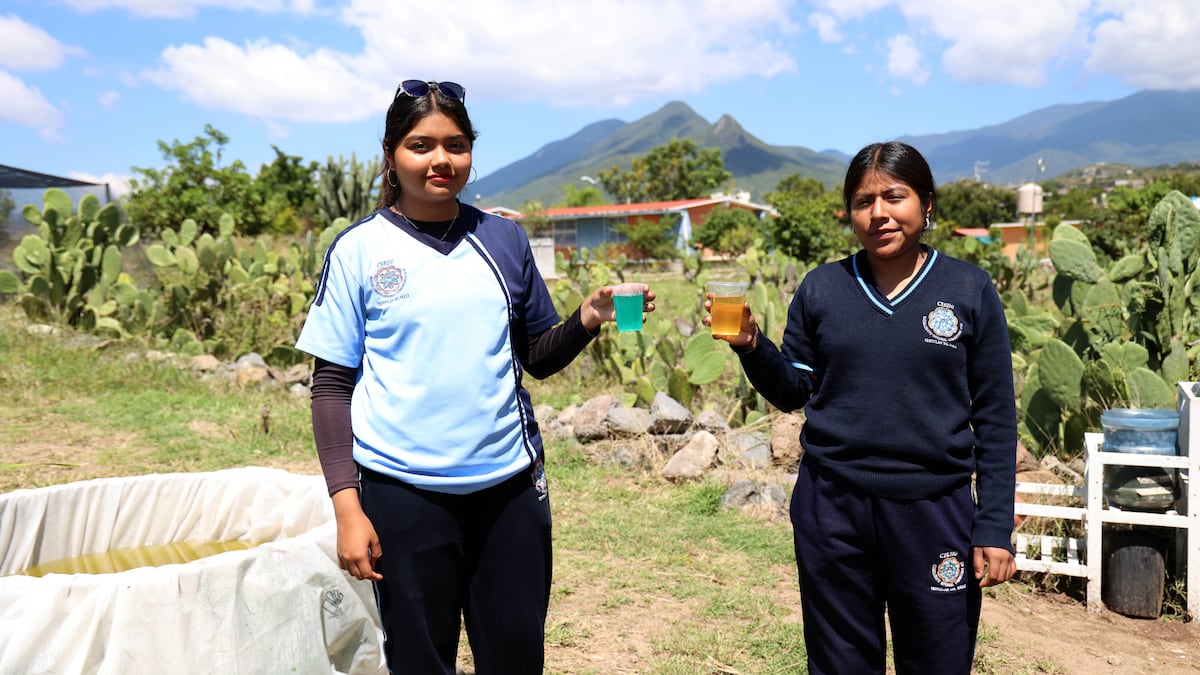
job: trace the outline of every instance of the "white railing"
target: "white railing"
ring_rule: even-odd
[[[1200,619],[1200,401],[1192,391],[1192,382],[1180,382],[1178,394],[1180,417],[1176,456],[1102,452],[1103,433],[1085,433],[1086,459],[1085,483],[1083,487],[1017,482],[1017,494],[1055,495],[1082,499],[1083,506],[1058,506],[1017,501],[1015,511],[1019,515],[1075,521],[1082,523],[1083,537],[1016,534],[1017,570],[1083,577],[1087,579],[1087,606],[1090,611],[1099,611],[1102,606],[1103,531],[1105,523],[1126,524],[1182,530],[1183,539],[1176,537],[1176,550],[1186,566],[1185,589],[1187,612]],[[1103,479],[1105,466],[1128,466],[1155,467],[1177,470],[1181,496],[1176,505],[1177,509],[1161,513],[1123,511],[1105,504]],[[1037,557],[1029,557],[1030,549],[1037,549]]]

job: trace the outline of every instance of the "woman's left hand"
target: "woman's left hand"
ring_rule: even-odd
[[[973,547],[973,562],[975,578],[979,580],[980,588],[1002,584],[1008,580],[1016,573],[1016,563],[1013,554],[1006,549],[998,547]]]
[[[602,286],[592,293],[582,304],[580,308],[580,318],[585,328],[590,332],[595,332],[604,321],[615,322],[615,307],[613,301],[613,286]],[[647,284],[641,284],[643,291],[643,311],[648,313],[656,310],[653,300],[657,297]]]

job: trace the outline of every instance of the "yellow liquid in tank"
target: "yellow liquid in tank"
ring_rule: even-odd
[[[53,573],[60,574],[107,574],[121,572],[142,567],[152,567],[173,564],[181,564],[229,551],[249,549],[257,544],[244,540],[228,540],[215,542],[178,542],[140,547],[116,549],[42,563],[30,567],[16,574],[38,577]]]

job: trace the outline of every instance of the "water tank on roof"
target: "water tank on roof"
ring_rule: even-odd
[[[1026,183],[1017,188],[1017,212],[1024,214],[1034,214],[1043,212],[1043,197],[1044,191],[1042,187],[1035,183]]]

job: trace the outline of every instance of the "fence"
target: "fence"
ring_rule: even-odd
[[[1191,616],[1200,618],[1200,401],[1193,390],[1197,383],[1180,382],[1178,394],[1180,421],[1176,456],[1106,452],[1102,450],[1103,433],[1085,433],[1086,461],[1085,483],[1082,487],[1022,482],[1017,483],[1017,494],[1055,495],[1082,499],[1083,506],[1064,506],[1017,502],[1014,510],[1020,515],[1081,522],[1084,537],[1017,534],[1017,570],[1074,576],[1086,579],[1088,611],[1100,611],[1102,604],[1103,557],[1102,552],[1104,524],[1119,524],[1174,529],[1176,558],[1185,566],[1186,609]],[[1173,510],[1162,513],[1127,511],[1105,505],[1104,472],[1107,466],[1154,467],[1177,470],[1181,496]]]

